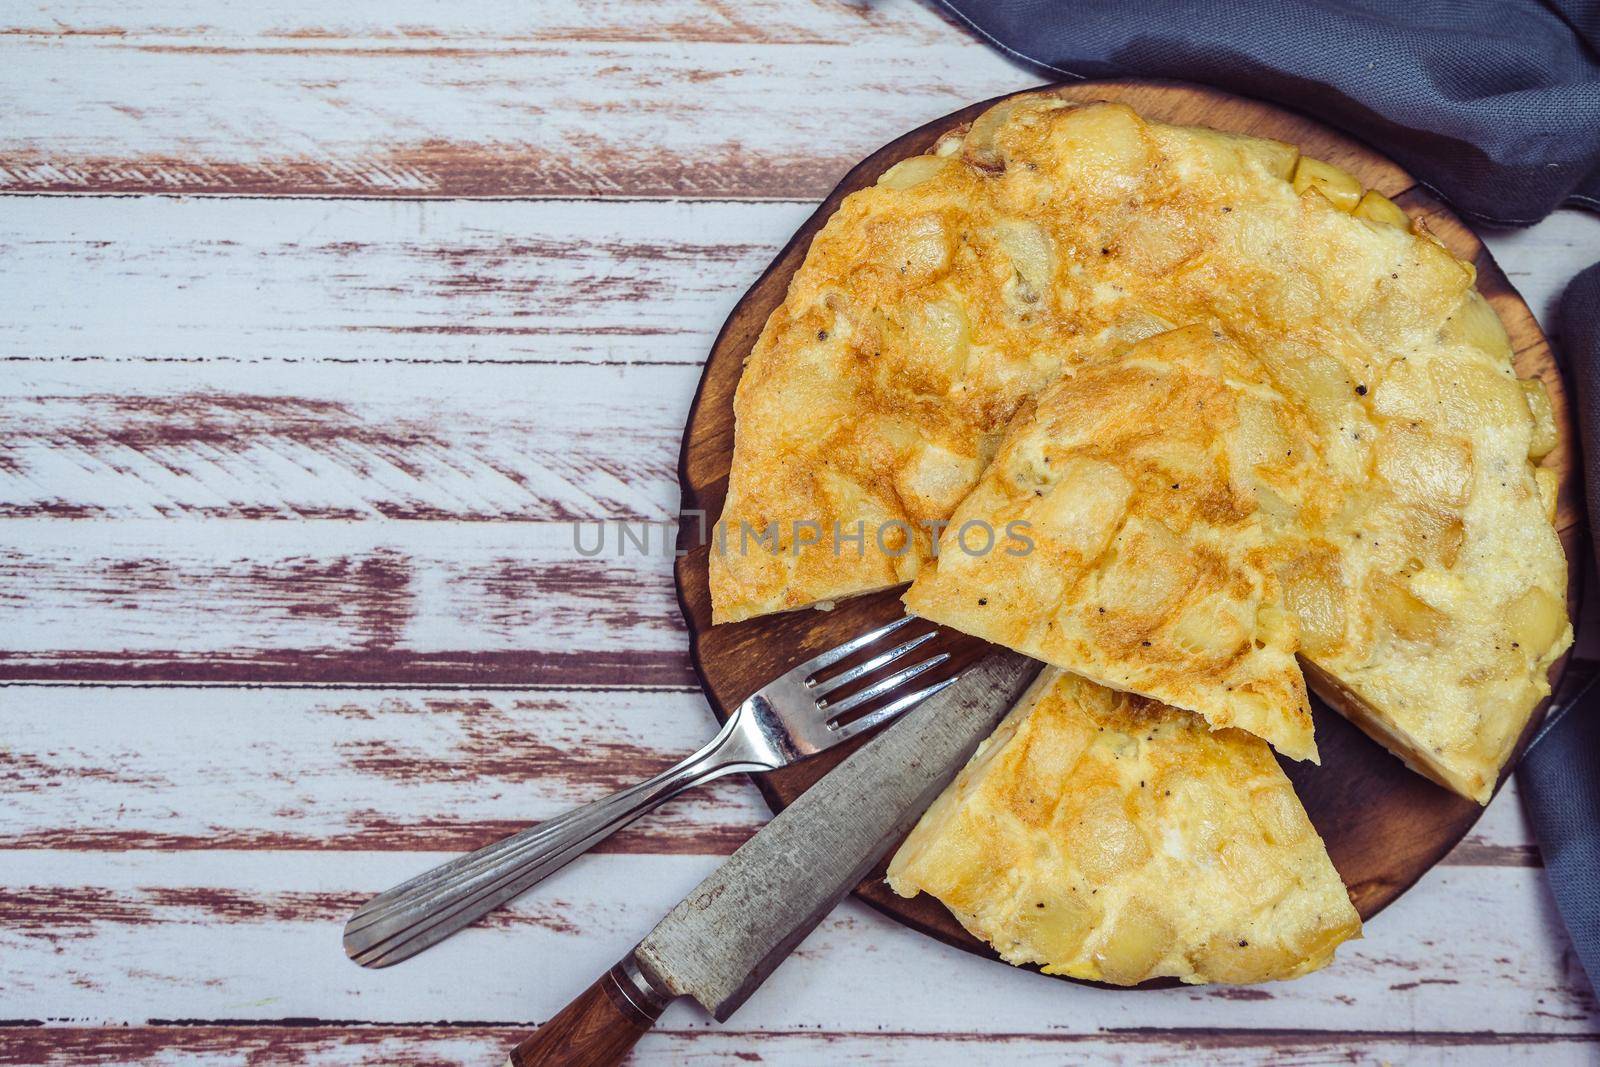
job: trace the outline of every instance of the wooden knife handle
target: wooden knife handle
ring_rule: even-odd
[[[668,1002],[640,974],[631,953],[509,1053],[509,1067],[607,1067],[621,1063],[638,1040],[653,1027]]]

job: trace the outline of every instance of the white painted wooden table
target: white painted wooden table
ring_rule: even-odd
[[[705,738],[712,719],[693,685],[666,559],[583,560],[571,550],[571,519],[673,516],[678,436],[704,352],[735,299],[851,162],[903,131],[966,103],[1035,82],[924,5],[796,0],[457,6],[393,2],[211,5],[12,2],[0,14],[0,727],[0,1062],[498,1062],[506,1045],[565,1003],[766,817],[748,782],[721,782],[625,832],[493,921],[400,968],[367,973],[342,958],[340,921],[365,896],[445,857],[654,770]],[[640,1047],[641,1061],[697,1063],[1187,1061],[1563,1062],[1593,1059],[1600,1014],[1562,933],[1514,795],[1501,796],[1465,844],[1318,976],[1269,988],[1120,994],[1073,987],[962,955],[847,902],[726,1027],[678,1006]],[[1493,250],[1542,315],[1565,278],[1600,251],[1600,223],[1568,212],[1531,231],[1492,238]]]

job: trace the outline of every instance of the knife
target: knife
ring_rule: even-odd
[[[645,939],[581,995],[510,1052],[509,1067],[619,1064],[674,998],[689,996],[720,1022],[726,1021],[791,951],[907,831],[1015,703],[1043,665],[1013,652],[995,651],[962,675],[957,683],[930,698],[838,766],[772,820],[672,910]]]

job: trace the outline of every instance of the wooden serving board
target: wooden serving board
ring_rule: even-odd
[[[815,234],[849,193],[870,185],[894,162],[926,151],[947,131],[968,123],[1002,97],[962,109],[892,141],[854,167],[801,228],[732,312],[712,348],[686,426],[680,462],[683,517],[675,582],[689,630],[694,663],[714,712],[722,719],[757,687],[811,655],[902,614],[899,589],[843,602],[832,612],[802,611],[712,627],[706,546],[700,544],[697,512],[712,520],[721,513],[733,447],[733,397],[745,361],[771,312],[779,305]],[[1308,154],[1340,166],[1426,223],[1453,252],[1476,265],[1479,291],[1491,302],[1512,337],[1518,375],[1541,377],[1550,393],[1562,440],[1543,463],[1561,473],[1557,525],[1569,560],[1577,562],[1584,531],[1578,446],[1567,392],[1551,348],[1530,310],[1473,231],[1402,168],[1365,145],[1309,118],[1269,104],[1194,85],[1151,81],[1097,81],[1057,87],[1056,92],[1081,101],[1124,101],[1152,120],[1207,126],[1293,142]],[[1396,899],[1466,835],[1483,809],[1413,773],[1321,701],[1313,700],[1321,766],[1282,761],[1364,920]],[[884,885],[881,865],[855,892],[883,912],[924,933],[991,958],[992,949],[966,932],[931,896],[901,899]],[[808,762],[754,779],[775,812],[785,806],[854,749],[849,745]],[[951,632],[946,643],[962,661],[981,655],[983,643]],[[1577,619],[1580,566],[1569,566],[1569,606]],[[1539,708],[1519,748],[1517,757],[1546,710]],[[1558,685],[1566,660],[1553,667],[1552,682]]]

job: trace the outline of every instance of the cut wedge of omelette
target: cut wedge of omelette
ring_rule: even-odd
[[[1295,759],[1316,759],[1311,713],[1297,660],[1298,627],[1283,609],[1279,569],[1288,557],[1260,509],[1252,481],[1237,476],[1255,459],[1292,482],[1317,478],[1319,452],[1258,362],[1211,328],[1195,326],[1164,332],[1131,347],[1122,357],[1069,371],[1017,420],[978,485],[956,509],[936,563],[925,568],[904,599],[910,610],[1121,690],[1132,691],[1203,715],[1213,727],[1244,727]],[[1268,457],[1239,455],[1244,421],[1272,427],[1284,440]],[[977,533],[989,530],[1024,530],[1030,545],[989,550]]]
[[[1387,199],[1288,144],[1146,121],[1122,104],[1077,105],[1045,92],[1012,98],[847,199],[819,234],[751,353],[735,399],[736,440],[722,527],[734,548],[711,555],[713,618],[721,623],[907,583],[930,572],[942,527],[974,488],[1015,420],[1053,383],[1115,370],[1141,340],[1182,327],[1215,332],[1250,368],[1233,394],[1235,429],[1217,428],[1229,459],[1227,498],[1179,505],[1193,515],[1253,502],[1249,518],[1168,524],[1145,482],[1130,481],[1127,521],[1112,538],[1128,571],[1123,608],[1136,614],[1167,580],[1159,566],[1203,567],[1208,553],[1233,562],[1218,634],[1175,614],[1133,646],[1121,630],[1072,667],[1144,692],[1165,677],[1171,701],[1259,731],[1288,754],[1310,755],[1282,659],[1298,650],[1316,688],[1412,766],[1458,792],[1485,802],[1531,711],[1548,691],[1547,669],[1572,640],[1564,604],[1565,561],[1551,522],[1555,476],[1532,465],[1555,444],[1555,429],[1541,384],[1516,381],[1505,331],[1473,286],[1474,274]],[[1159,650],[1189,647],[1200,665],[1238,634],[1250,634],[1238,663],[1186,683],[1162,673]],[[1221,717],[1218,689],[1271,680],[1265,715]],[[1154,437],[1190,433],[1175,418],[1149,428]],[[959,587],[941,580],[940,604],[959,604]],[[1290,453],[1296,439],[1316,452],[1314,464]],[[1063,588],[1057,612],[1083,606]],[[1264,545],[1275,565],[1246,565]],[[911,601],[934,602],[924,583]]]
[[[926,891],[944,903],[968,929],[1013,964],[1038,964],[1046,972],[1128,986],[1154,977],[1239,984],[1296,977],[1328,964],[1339,944],[1360,934],[1360,920],[1324,848],[1267,745],[1241,730],[1211,731],[1195,716],[1048,669],[917,825],[889,865],[888,882],[903,897]]]

